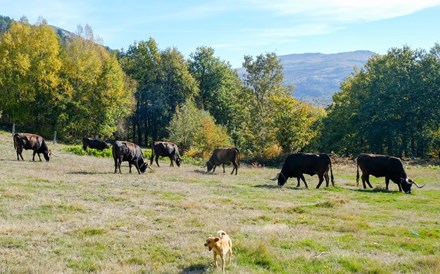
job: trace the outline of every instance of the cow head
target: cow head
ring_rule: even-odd
[[[140,168],[141,173],[145,173],[145,172],[147,168],[147,164],[144,160],[144,158],[143,160],[142,158],[138,160],[139,170]]]
[[[275,180],[279,179],[278,180],[278,186],[281,187],[287,182],[287,177],[281,172],[279,173],[278,173],[276,177],[270,180],[276,181]]]
[[[418,188],[422,188],[426,185],[420,186],[417,183],[410,179],[406,178],[400,178],[400,182],[402,189],[406,194],[410,194],[411,192],[411,187],[413,184],[417,186]]]
[[[48,150],[43,152],[43,155],[46,161],[49,161],[50,160],[50,156],[52,156],[52,153],[50,149]]]
[[[208,172],[209,172],[213,169],[214,165],[209,161],[207,163],[206,161],[207,171]]]
[[[182,161],[180,157],[178,156],[176,156],[175,161],[178,167],[180,167]]]

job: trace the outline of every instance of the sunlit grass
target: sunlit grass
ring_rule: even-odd
[[[49,144],[55,155],[49,162],[31,162],[31,151],[24,151],[25,162],[17,161],[10,136],[5,134],[0,135],[0,273],[215,273],[211,253],[203,245],[205,238],[220,229],[225,230],[233,239],[234,253],[232,264],[225,269],[232,273],[440,273],[440,199],[440,173],[437,167],[408,166],[408,175],[427,185],[422,189],[414,188],[412,195],[401,194],[395,184],[390,184],[390,191],[385,190],[384,178],[371,178],[375,188],[364,190],[361,185],[356,186],[356,167],[351,164],[333,166],[336,187],[315,189],[319,178],[315,176],[305,176],[310,188],[296,187],[296,180],[290,179],[282,189],[271,180],[280,170],[271,168],[249,168],[243,162],[236,176],[218,169],[215,174],[206,174],[204,164],[196,165],[185,163],[180,167],[169,168],[169,158],[161,159],[161,168],[153,167],[154,171],[147,170],[146,174],[129,173],[125,162],[123,174],[114,174],[113,160],[107,157],[81,156],[69,151],[61,144]]]

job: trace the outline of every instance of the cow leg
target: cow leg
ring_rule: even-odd
[[[233,164],[233,169],[231,173],[231,176],[233,174],[234,170],[236,171],[235,175],[237,175],[237,171],[238,167],[236,163],[235,162],[231,163]]]
[[[214,173],[216,168],[216,165],[213,165],[212,173]]]
[[[297,177],[297,187],[296,185],[297,188],[300,187],[300,182],[301,178],[299,177]]]
[[[159,155],[156,155],[155,157],[155,161],[158,167],[160,167],[158,160],[159,159]]]
[[[402,191],[401,183],[400,183],[398,184],[397,184],[399,188],[399,192],[403,192]]]
[[[303,182],[304,182],[305,186],[305,188],[308,188],[308,186],[306,182],[305,178],[303,174],[301,174],[300,177]]]
[[[326,182],[326,187],[329,187],[329,178],[328,173],[325,173],[324,176],[324,178]]]
[[[361,178],[362,180],[364,190],[365,188],[366,190],[366,183],[365,183],[368,177],[368,175],[362,174]]]
[[[114,173],[117,173],[117,165],[118,167],[117,162],[118,162],[117,158],[114,158],[114,163],[115,169]]]
[[[323,175],[318,175],[319,179],[319,182],[316,188],[318,189],[324,180],[324,179]],[[327,185],[328,187],[328,182]]]
[[[225,164],[222,164],[223,169],[223,173],[225,173]]]
[[[24,161],[22,154],[23,149],[21,148],[17,148],[16,152],[17,150],[17,159],[19,162],[20,158]]]
[[[173,160],[172,156],[169,156],[170,160],[170,167],[174,167]]]
[[[129,162],[129,173],[133,172],[131,171],[132,165],[130,161]]]
[[[373,188],[369,181],[369,176],[366,176],[366,182],[370,188]]]
[[[387,177],[385,177],[386,189],[387,190],[389,190],[389,178]]]
[[[136,168],[138,172],[138,174],[141,174],[139,166],[137,160],[134,164],[134,165]]]

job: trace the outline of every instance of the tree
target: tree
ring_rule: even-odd
[[[65,95],[60,99],[64,102],[58,122],[60,130],[66,134],[75,137],[87,135],[110,136],[116,131],[118,125],[125,117],[131,113],[133,102],[133,89],[134,85],[122,70],[119,64],[115,54],[108,52],[103,46],[96,43],[91,28],[86,25],[85,37],[77,36],[72,38],[66,43],[63,54],[63,75]],[[82,34],[81,27],[79,27],[78,34]]]
[[[341,92],[334,95],[334,103],[324,124],[324,139],[323,146],[339,152],[365,152],[382,153],[399,156],[419,156],[424,157],[432,146],[433,135],[438,131],[439,115],[439,65],[438,52],[435,46],[429,54],[422,50],[412,50],[406,46],[400,49],[394,48],[389,50],[387,54],[382,56],[377,55],[372,57],[363,68],[345,81],[341,86]]]
[[[185,152],[190,151],[190,156],[202,156],[206,157],[216,148],[231,145],[227,133],[226,128],[220,125],[216,125],[214,119],[208,112],[197,108],[193,100],[189,99],[182,106],[177,108],[168,128],[170,133],[169,139],[175,143]]]
[[[312,127],[313,123],[317,121],[317,115],[314,115],[312,107],[304,103],[299,102],[288,94],[282,94],[280,95],[273,95],[271,99],[275,108],[275,113],[272,127],[275,128],[275,137],[279,145],[287,152],[298,152],[312,140],[317,134],[317,130]]]
[[[196,52],[191,54],[189,64],[189,69],[194,78],[198,81],[200,90],[196,100],[197,105],[201,108],[209,112],[215,119],[217,123],[226,126],[231,133],[237,132],[240,124],[238,120],[241,109],[243,109],[238,98],[240,91],[241,93],[242,83],[235,70],[231,68],[230,64],[225,62],[214,56],[214,49],[209,47],[198,47]]]
[[[165,138],[169,134],[165,129],[169,123],[177,105],[183,103],[187,99],[193,97],[198,91],[196,83],[188,71],[187,64],[180,53],[175,49],[168,49],[161,52],[158,48],[156,42],[151,38],[147,41],[142,41],[131,46],[126,53],[121,56],[121,62],[124,69],[138,84],[135,95],[136,99],[136,108],[132,118],[132,137],[140,144],[148,144],[155,140]]]
[[[273,120],[276,109],[273,104],[272,96],[280,96],[288,92],[287,88],[284,84],[284,79],[282,66],[275,53],[269,53],[257,56],[255,60],[250,56],[245,56],[243,66],[246,71],[244,78],[245,87],[243,92],[248,94],[244,96],[246,104],[249,109],[249,120],[246,120],[244,128],[245,136],[247,140],[246,149],[257,153],[257,156],[261,156],[262,149],[276,143],[275,129]]]
[[[52,29],[47,24],[35,25],[19,22],[11,22],[9,30],[0,36],[0,96],[2,99],[0,103],[0,107],[9,120],[30,130],[38,132],[47,133],[53,130],[55,125],[54,120],[57,114],[54,110],[58,107],[59,102],[58,98],[60,81],[59,73],[61,68],[60,51],[60,45],[56,35]]]

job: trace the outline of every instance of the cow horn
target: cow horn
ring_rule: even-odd
[[[280,174],[281,173],[278,173],[275,178],[271,179],[269,179],[273,181],[277,180]]]
[[[417,186],[418,188],[422,188],[426,185],[419,186],[416,182],[412,181],[411,180],[411,184],[413,184]]]

